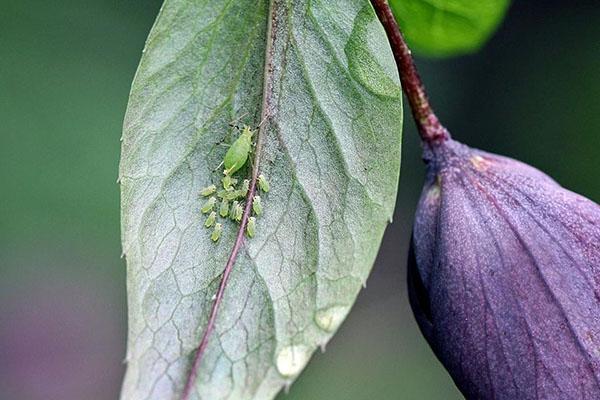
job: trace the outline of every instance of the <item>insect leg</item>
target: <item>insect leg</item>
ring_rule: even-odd
[[[221,168],[223,166],[224,162],[225,161],[221,161],[221,163],[215,168],[214,168],[212,172],[214,172]]]

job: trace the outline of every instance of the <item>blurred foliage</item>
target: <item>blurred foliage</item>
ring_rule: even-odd
[[[491,36],[503,19],[510,4],[510,0],[388,0],[398,22],[410,45],[420,53],[431,56],[452,56],[472,52],[480,48]]]
[[[38,400],[115,400],[119,390],[125,346],[125,274],[120,255],[117,173],[121,125],[130,86],[147,35],[160,6],[160,1],[122,0],[3,0],[0,16],[0,298],[0,398]],[[600,106],[596,98],[600,90],[600,4],[595,0],[569,2],[550,0],[543,2],[515,1],[504,24],[480,53],[442,61],[417,60],[437,112],[457,139],[479,148],[515,157],[544,170],[565,186],[600,202]],[[460,395],[421,337],[407,305],[405,283],[405,261],[415,204],[422,184],[423,169],[417,137],[407,113],[401,184],[394,222],[389,228],[371,277],[352,312],[323,355],[317,355],[283,400],[366,399],[460,399]]]

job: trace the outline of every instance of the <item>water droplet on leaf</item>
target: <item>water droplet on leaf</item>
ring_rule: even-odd
[[[325,331],[332,332],[337,329],[346,316],[348,312],[349,308],[345,306],[333,306],[328,308],[322,309],[317,311],[315,315],[315,321],[318,326]]]
[[[280,350],[276,359],[276,366],[279,373],[285,377],[292,377],[298,374],[306,365],[310,358],[310,352],[307,346],[301,345],[294,345],[290,346],[287,346]]]

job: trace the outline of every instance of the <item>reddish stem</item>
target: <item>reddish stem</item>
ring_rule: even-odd
[[[393,14],[387,0],[370,0],[387,35],[396,61],[403,89],[408,101],[422,141],[430,145],[445,141],[450,138],[449,132],[440,122],[431,107],[423,84],[417,70],[412,57],[411,52],[406,43]]]

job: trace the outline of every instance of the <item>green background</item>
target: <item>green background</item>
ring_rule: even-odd
[[[0,0],[0,398],[22,400],[116,399],[123,371],[126,324],[124,263],[120,260],[118,167],[120,131],[130,85],[147,34],[160,6],[159,0]],[[600,202],[600,102],[600,4],[596,1],[558,1],[530,2],[516,0],[498,33],[478,54],[446,60],[417,60],[436,110],[456,139],[486,150],[518,158],[544,170],[566,187]],[[324,355],[318,353],[285,398],[291,400],[348,399],[455,399],[462,398],[419,334],[406,300],[405,261],[413,214],[424,174],[417,135],[407,112],[401,183],[394,224],[389,227],[367,288],[360,295],[357,304]]]

